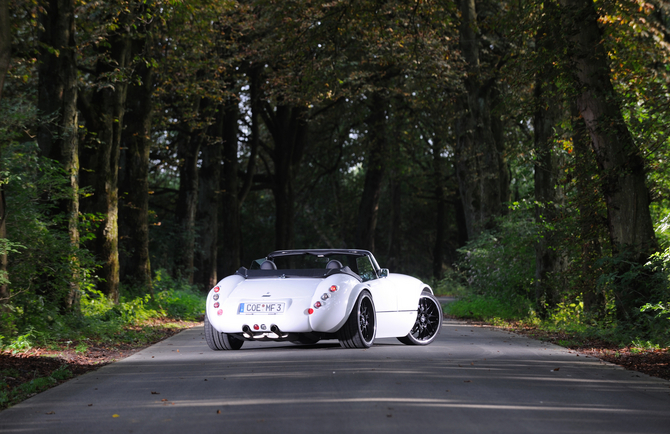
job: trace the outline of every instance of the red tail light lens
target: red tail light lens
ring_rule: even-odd
[[[329,289],[330,292],[335,292],[339,289],[337,285],[332,285]]]
[[[314,313],[314,309],[313,308],[309,308],[308,310],[308,314],[310,314],[310,315]]]
[[[217,285],[216,287],[213,288],[215,289],[213,289],[215,293],[217,293],[221,290],[220,289]]]
[[[219,302],[215,302],[217,303],[214,303],[213,307],[216,308],[218,308],[220,306]]]
[[[317,301],[314,305],[314,307],[318,309],[319,308],[323,305],[322,304],[320,301]]]

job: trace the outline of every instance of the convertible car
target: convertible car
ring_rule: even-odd
[[[380,268],[373,255],[367,250],[322,249],[318,250],[293,250],[272,252],[265,258],[254,261],[249,269],[242,267],[234,274],[223,279],[209,292],[206,303],[205,334],[207,345],[214,350],[237,350],[247,341],[288,341],[301,344],[312,344],[325,339],[338,339],[343,348],[369,348],[375,339],[393,337],[408,345],[428,345],[435,339],[442,326],[442,310],[430,287],[416,278],[400,274],[390,274],[388,270]]]

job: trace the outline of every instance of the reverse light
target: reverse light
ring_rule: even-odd
[[[219,308],[220,305],[219,302],[215,302],[213,306],[215,308]]]
[[[215,293],[217,293],[221,290],[220,289],[217,285],[216,287],[213,288],[215,289],[213,289]]]
[[[330,296],[326,293],[324,293],[321,297],[322,300],[327,300],[329,297]]]
[[[219,299],[219,295],[218,294],[214,294],[213,297],[214,300],[218,300]]]
[[[332,285],[331,287],[330,285],[329,291],[331,292],[335,292],[339,289],[337,285]]]

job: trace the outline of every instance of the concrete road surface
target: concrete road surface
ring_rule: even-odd
[[[213,433],[609,433],[670,433],[670,382],[630,371],[551,345],[489,328],[479,328],[455,321],[446,321],[439,339],[428,347],[408,347],[391,338],[380,340],[368,350],[341,349],[336,341],[326,341],[310,347],[285,343],[246,343],[240,351],[211,351],[205,344],[202,326],[190,329],[121,361],[79,377],[0,413],[0,433]]]

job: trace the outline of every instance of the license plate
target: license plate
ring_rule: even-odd
[[[264,302],[245,302],[239,304],[238,314],[244,314],[248,315],[259,314],[283,314],[285,307],[285,302],[274,302],[270,303]]]

